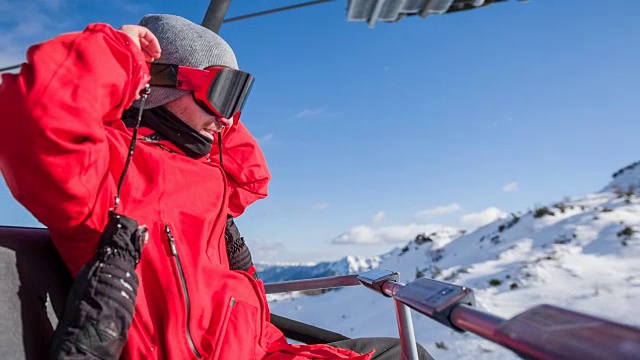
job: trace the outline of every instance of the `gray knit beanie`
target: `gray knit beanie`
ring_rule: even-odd
[[[174,15],[153,14],[143,16],[138,25],[146,27],[158,38],[162,56],[154,62],[161,63],[174,64],[203,69],[210,66],[225,66],[238,70],[238,65],[233,50],[220,36],[208,29],[179,16]],[[154,108],[168,103],[189,92],[187,91],[153,86],[145,104],[145,108]]]

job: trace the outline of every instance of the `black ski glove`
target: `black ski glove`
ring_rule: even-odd
[[[250,251],[239,231],[232,217],[228,214],[225,232],[225,237],[229,266],[231,270],[241,270],[249,272],[253,264]],[[257,273],[253,272],[253,277],[257,279]]]
[[[96,254],[80,271],[72,287],[61,319],[54,334],[50,351],[50,359],[118,359],[127,340],[128,331],[133,319],[139,281],[135,271],[147,234],[145,227],[139,227],[135,220],[112,212],[109,217],[109,221],[100,239]]]

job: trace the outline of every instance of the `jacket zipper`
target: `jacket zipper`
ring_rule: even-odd
[[[196,347],[192,337],[189,324],[190,324],[191,311],[190,310],[190,303],[188,291],[183,269],[181,263],[180,259],[178,255],[177,249],[174,238],[171,232],[168,224],[165,224],[165,232],[167,235],[172,255],[173,255],[178,271],[181,283],[186,305],[186,321],[185,326],[186,330],[187,340],[193,352],[197,358],[202,358]]]

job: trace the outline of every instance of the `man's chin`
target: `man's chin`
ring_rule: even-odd
[[[212,140],[214,140],[214,134],[208,131],[207,131],[204,130],[199,133],[206,137]]]

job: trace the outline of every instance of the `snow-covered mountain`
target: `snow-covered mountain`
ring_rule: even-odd
[[[425,243],[429,243],[433,246],[441,247],[445,245],[462,232],[449,226],[434,225],[426,227],[436,232],[416,234],[414,241],[402,248],[396,248],[389,253],[378,256],[371,257],[355,256],[347,256],[337,261],[333,261],[314,263],[275,263],[259,262],[255,264],[260,279],[266,283],[304,279],[311,279],[315,278],[362,273],[371,269],[378,268],[382,262],[386,259],[408,251],[411,246],[419,245]]]
[[[405,247],[380,256],[380,268],[399,271],[403,283],[421,276],[431,277],[474,288],[479,309],[507,318],[541,303],[552,304],[640,327],[640,201],[640,165],[634,164],[615,173],[613,181],[600,192],[568,199],[500,220],[465,235],[431,236],[439,241],[412,241]],[[397,336],[393,302],[360,286],[325,293],[317,296],[281,297],[271,298],[271,310],[275,313],[339,332],[351,337],[374,336]],[[418,341],[429,350],[436,359],[517,359],[512,352],[472,334],[458,334],[414,312],[414,325]]]
[[[612,175],[613,179],[605,188],[604,191],[626,192],[627,191],[636,192],[640,192],[640,160],[623,168],[617,171]]]
[[[360,273],[380,266],[381,257],[371,257],[371,258],[356,256],[348,256],[334,262],[327,262],[300,264],[282,263],[270,264],[272,263],[257,263],[256,268],[261,279],[266,283],[273,282],[334,276]]]

